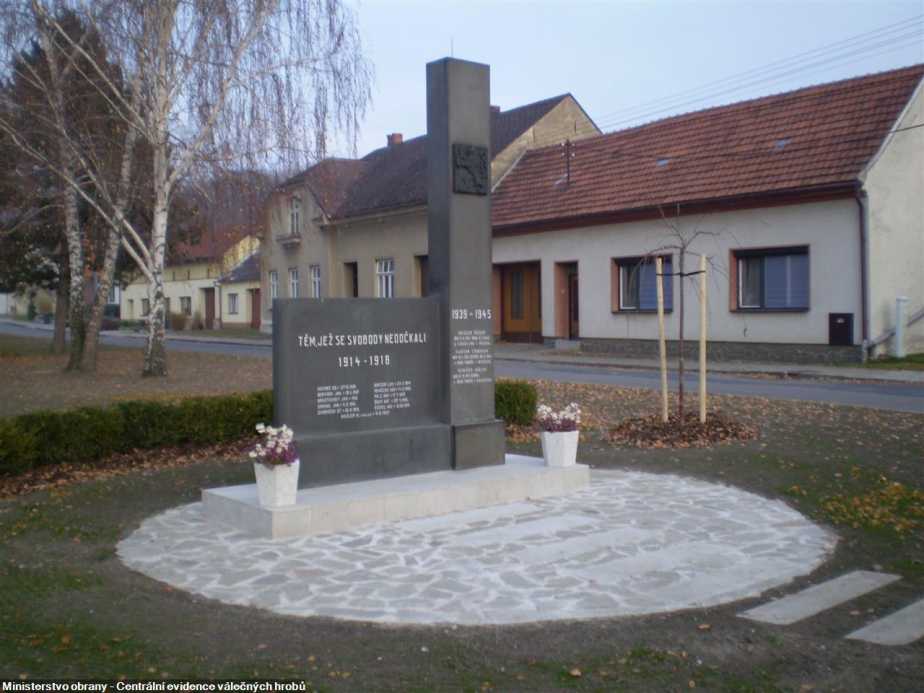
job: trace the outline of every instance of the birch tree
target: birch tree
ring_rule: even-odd
[[[225,166],[304,164],[325,154],[328,136],[336,126],[355,149],[358,127],[370,98],[372,70],[362,54],[359,36],[352,14],[337,0],[231,0],[212,2],[193,0],[131,0],[51,3],[32,0],[28,3],[38,25],[51,27],[45,34],[62,38],[74,65],[84,60],[99,89],[123,123],[119,176],[109,176],[96,150],[74,147],[79,174],[69,177],[70,189],[94,206],[147,281],[151,313],[141,375],[166,376],[163,276],[172,198],[183,182]],[[152,209],[150,226],[142,228],[127,215],[138,146],[142,141],[149,150]],[[105,51],[123,68],[122,84],[116,84],[108,65],[94,61],[81,40],[58,21],[63,7],[72,11],[103,40]],[[92,185],[93,195],[80,185],[80,174]]]
[[[72,337],[69,369],[79,368],[83,357],[84,333],[83,298],[84,294],[84,256],[78,213],[78,193],[76,188],[63,183],[66,178],[77,184],[79,179],[77,158],[74,153],[74,146],[82,137],[82,124],[69,118],[74,101],[71,87],[80,75],[78,62],[73,55],[66,55],[55,49],[58,44],[48,33],[49,27],[38,22],[38,18],[23,3],[18,6],[6,4],[2,8],[5,21],[5,35],[3,108],[0,114],[0,127],[8,145],[27,155],[32,165],[56,173],[57,179],[52,186],[57,188],[68,255],[67,265],[74,270],[69,273],[69,306]],[[76,42],[86,41],[86,31],[74,28],[72,17],[61,17],[61,23],[68,26]],[[24,179],[34,178],[31,172],[22,175],[24,185],[28,185]]]

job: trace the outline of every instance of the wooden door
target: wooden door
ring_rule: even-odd
[[[251,324],[250,322],[251,329],[259,329],[261,325],[261,293],[260,289],[255,289],[250,292],[251,296]]]
[[[214,288],[204,289],[205,317],[205,329],[210,330],[214,328],[215,312],[215,292]]]
[[[578,276],[576,272],[569,275],[568,292],[569,339],[577,339],[579,336],[579,315],[578,292]]]
[[[540,262],[502,266],[502,293],[503,297],[502,316],[502,338],[509,341],[528,342],[542,342]]]

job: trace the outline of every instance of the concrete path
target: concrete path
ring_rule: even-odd
[[[754,596],[814,570],[835,546],[836,538],[784,504],[735,489],[677,476],[593,470],[590,488],[552,499],[533,500],[393,524],[285,541],[259,540],[203,519],[200,503],[176,508],[151,518],[118,546],[119,557],[128,567],[179,588],[229,603],[262,607],[280,613],[301,616],[317,615],[365,621],[429,624],[499,624],[642,614],[713,605]]]
[[[898,581],[901,576],[867,571],[853,571],[779,599],[742,612],[738,616],[752,620],[777,625],[790,625],[832,608],[843,605],[859,597]],[[906,607],[874,621],[843,637],[875,644],[893,646],[910,644],[924,637],[924,600],[920,600]]]
[[[897,575],[864,571],[854,571],[780,599],[754,608],[739,614],[742,617],[761,622],[784,625],[789,625],[866,594],[900,579]]]
[[[902,609],[872,623],[846,636],[849,639],[859,640],[876,644],[896,646],[909,644],[924,637],[924,598]]]

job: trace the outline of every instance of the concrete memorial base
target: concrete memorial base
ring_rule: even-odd
[[[298,490],[296,505],[278,508],[261,508],[254,484],[203,490],[202,498],[203,517],[207,520],[226,524],[254,536],[270,539],[285,539],[347,530],[362,526],[421,518],[524,500],[562,495],[589,486],[589,468],[583,465],[561,468],[546,467],[542,460],[516,455],[506,455],[505,465],[463,470],[437,472]]]

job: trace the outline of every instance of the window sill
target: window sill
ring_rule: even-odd
[[[810,308],[739,308],[731,310],[734,313],[770,313],[768,314],[777,313],[806,313],[810,311]]]
[[[625,308],[617,310],[611,310],[611,314],[615,315],[626,314],[637,315],[635,314],[648,315],[657,315],[658,311],[655,309],[636,309]],[[667,315],[672,313],[674,309],[664,309],[664,314]]]

